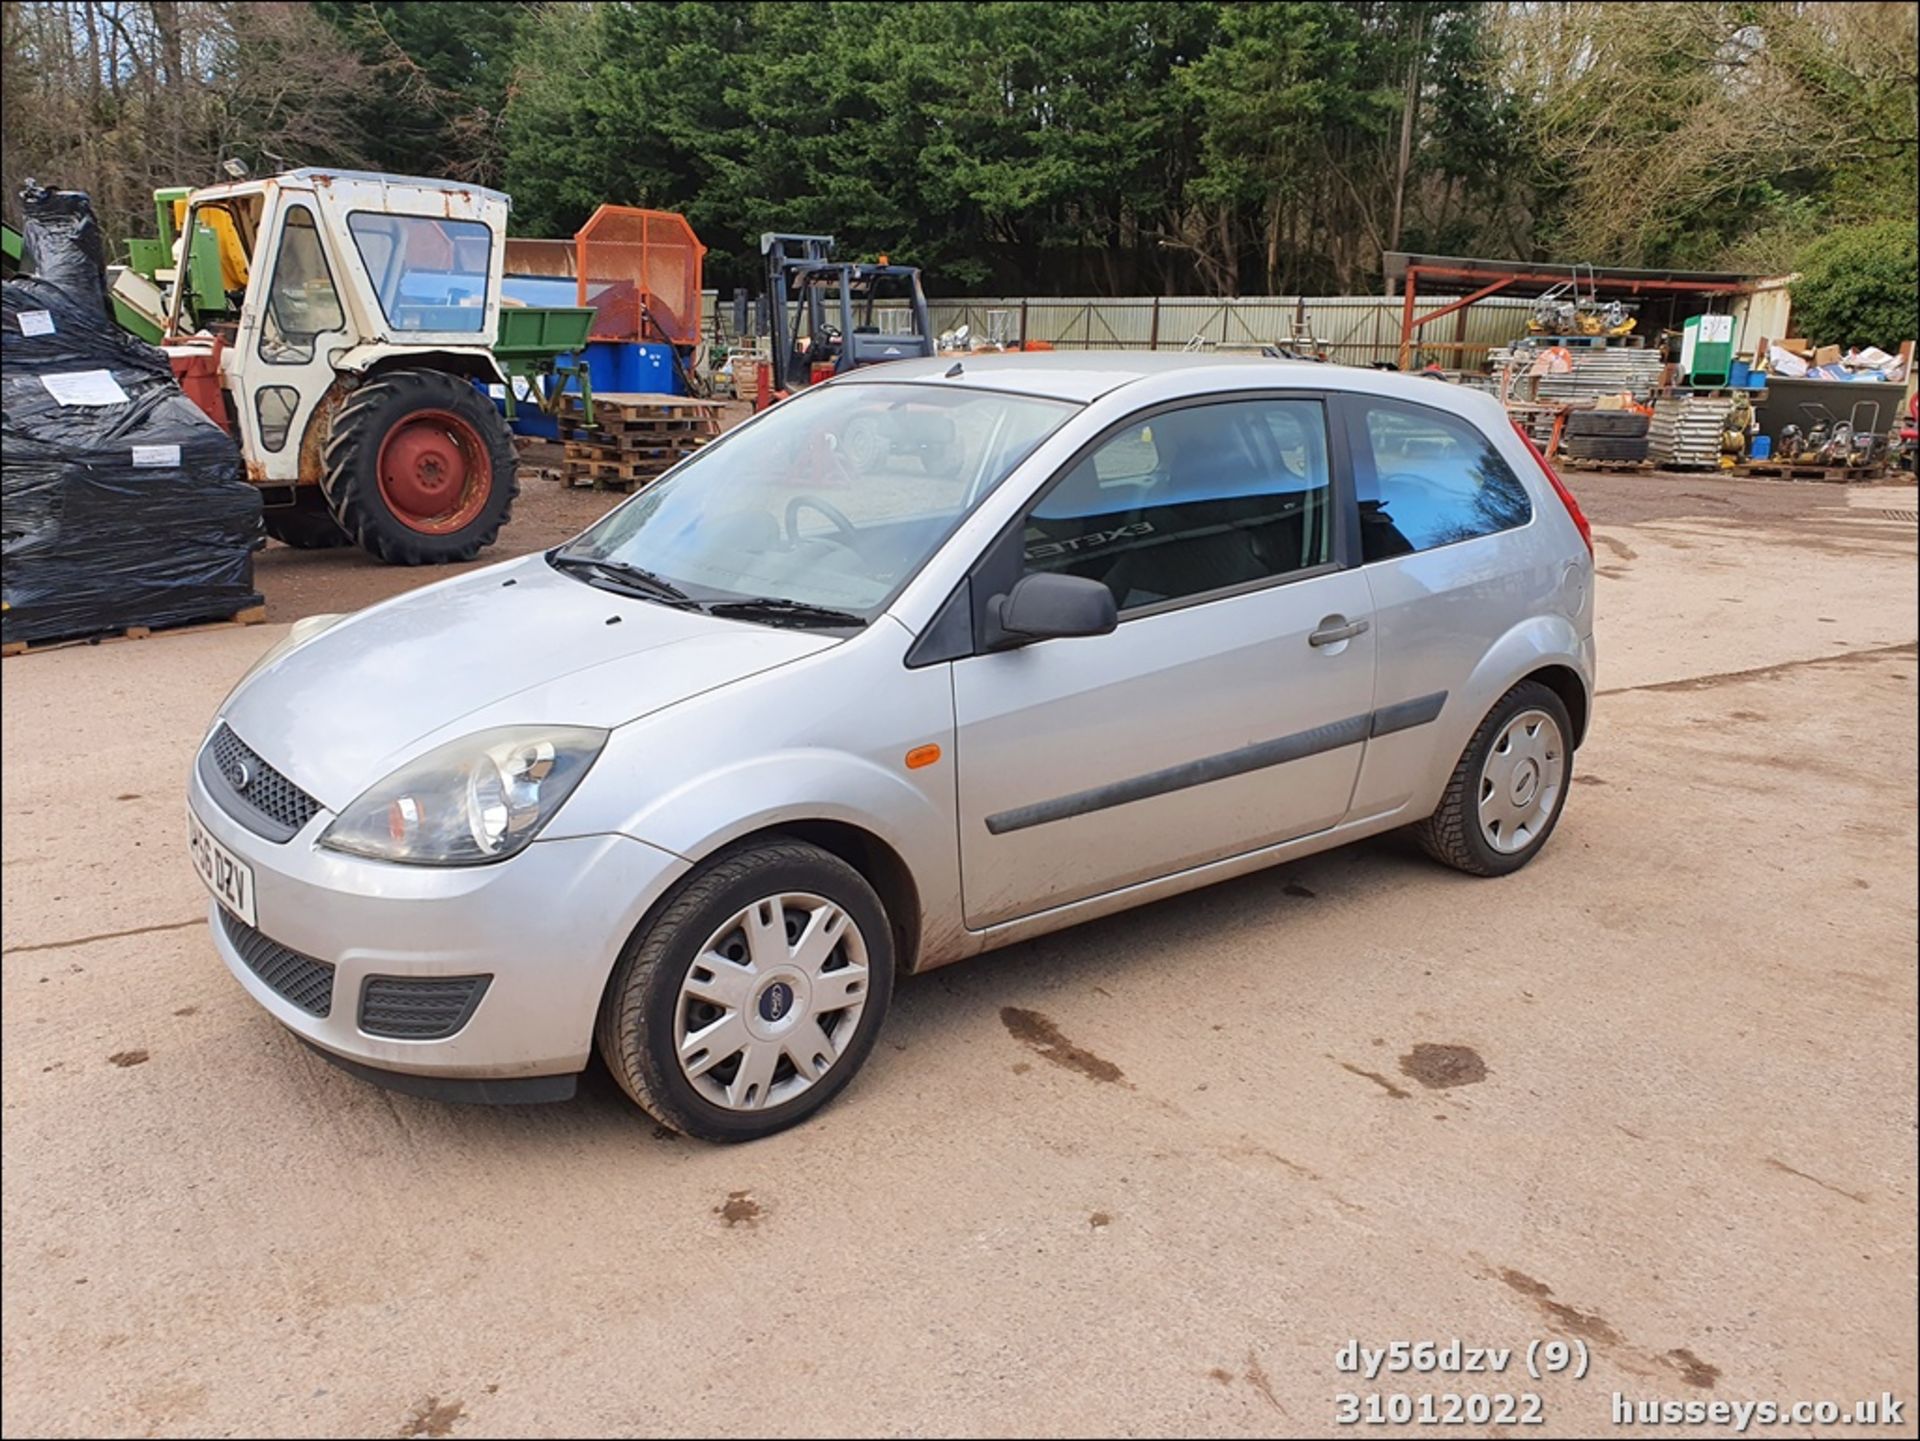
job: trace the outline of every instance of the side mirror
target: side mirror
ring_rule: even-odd
[[[996,649],[1048,638],[1102,635],[1113,632],[1117,625],[1117,610],[1113,594],[1104,583],[1083,577],[1057,573],[1032,573],[1020,579],[1007,594],[991,598],[987,610],[995,632],[990,641]]]

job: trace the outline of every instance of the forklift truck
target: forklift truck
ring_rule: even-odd
[[[770,349],[769,382],[756,396],[756,409],[762,409],[804,387],[860,367],[904,359],[933,357],[937,346],[918,268],[888,263],[836,262],[832,236],[766,233],[760,239],[767,272],[761,314]],[[838,439],[839,450],[858,471],[878,471],[897,456],[915,457],[929,474],[948,475],[957,472],[963,449],[946,414],[902,401],[879,416],[857,416]],[[887,328],[903,319],[907,329]]]
[[[765,307],[772,362],[772,388],[779,396],[857,367],[899,359],[932,357],[935,340],[918,268],[887,263],[885,256],[877,264],[834,261],[835,240],[829,236],[766,233],[760,239],[766,267]],[[906,300],[909,331],[884,331],[880,324],[888,314],[877,307],[880,301]]]

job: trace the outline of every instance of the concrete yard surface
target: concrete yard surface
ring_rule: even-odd
[[[569,1104],[465,1109],[390,1095],[327,1067],[242,994],[212,951],[184,840],[183,779],[206,722],[237,675],[285,630],[280,623],[57,651],[4,662],[4,1429],[9,1435],[1316,1434],[1333,1431],[1338,1395],[1537,1393],[1544,1425],[1469,1425],[1471,1434],[1675,1434],[1615,1426],[1612,1400],[1905,1402],[1905,1435],[1916,1413],[1916,550],[1913,491],[1674,478],[1570,476],[1598,529],[1601,693],[1562,826],[1538,862],[1507,880],[1475,881],[1436,867],[1398,836],[1322,855],[903,982],[871,1064],[817,1120],[769,1141],[729,1150],[670,1137],[596,1073]],[[1338,1368],[1342,1346],[1454,1340],[1514,1352],[1504,1373],[1363,1376]],[[356,604],[433,576],[273,549],[262,574],[302,577],[297,600],[268,587],[275,620],[336,608],[323,577],[352,570]],[[1585,1348],[1588,1375],[1526,1375],[1531,1341]]]

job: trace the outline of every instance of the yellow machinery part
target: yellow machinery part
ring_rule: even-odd
[[[224,210],[209,207],[201,213],[200,222],[213,231],[217,239],[221,264],[223,289],[230,293],[244,291],[248,281],[248,254],[237,233],[231,216]],[[188,200],[183,198],[173,201],[175,230],[179,232],[184,227]]]

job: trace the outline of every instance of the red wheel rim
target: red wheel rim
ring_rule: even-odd
[[[445,410],[420,410],[409,415],[386,433],[377,456],[377,477],[382,499],[396,519],[412,530],[437,535],[458,532],[482,512],[491,488],[491,466],[486,446],[476,428],[466,418]]]

